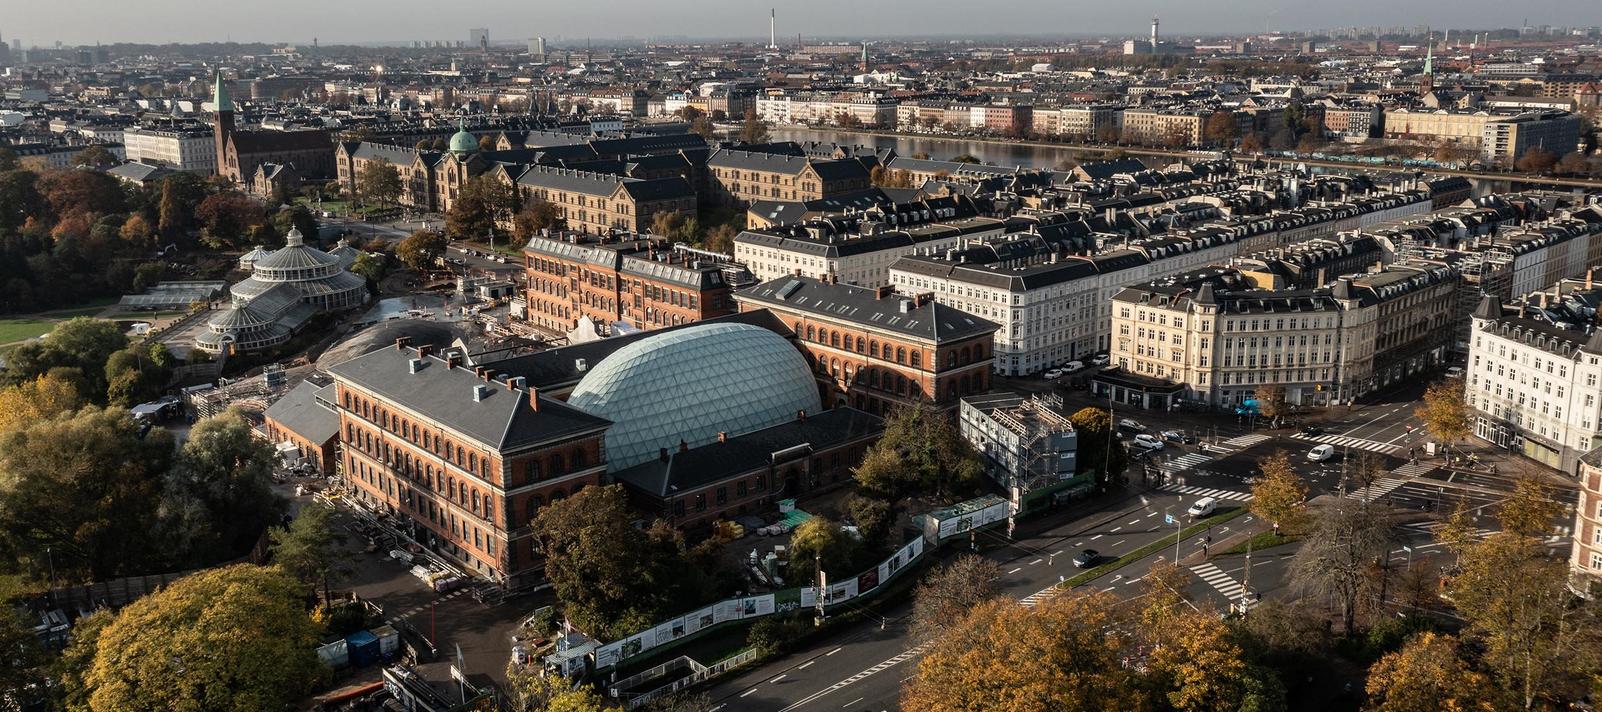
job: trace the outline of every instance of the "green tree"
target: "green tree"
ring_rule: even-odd
[[[958,623],[977,605],[1000,594],[999,580],[1002,575],[999,565],[991,560],[974,554],[964,554],[933,572],[919,584],[915,594],[913,611],[909,628],[920,644],[941,637],[949,627]]]
[[[488,237],[502,215],[509,216],[517,209],[518,198],[511,187],[490,174],[484,174],[467,180],[446,215],[446,231],[453,239],[478,240]]]
[[[197,206],[205,197],[205,187],[202,181],[192,173],[180,172],[162,179],[158,215],[158,231],[164,240],[175,241],[184,238],[193,226],[193,206]]]
[[[12,148],[0,146],[0,172],[16,170],[20,165],[16,152]]]
[[[1338,609],[1345,633],[1350,634],[1356,629],[1356,619],[1360,602],[1370,593],[1371,579],[1367,574],[1368,566],[1389,556],[1395,538],[1382,510],[1353,499],[1341,498],[1324,506],[1316,515],[1306,538],[1291,560],[1290,583],[1292,591],[1322,600]]]
[[[163,474],[172,460],[172,441],[165,431],[155,430],[141,439],[137,426],[124,410],[87,407],[72,414],[34,423],[0,437],[0,550],[8,570],[28,573],[38,580],[45,580],[51,561],[59,579],[73,581],[86,578],[96,580],[137,571],[151,560],[152,540],[140,534],[153,531]]]
[[[944,501],[969,493],[977,484],[983,470],[977,453],[958,433],[952,421],[926,401],[897,408],[886,421],[883,435],[869,450],[862,465],[854,470],[856,480],[865,493],[893,501],[912,495],[929,496]]]
[[[84,166],[100,170],[104,170],[116,166],[121,162],[113,153],[102,146],[92,145],[77,152],[70,159],[70,163],[74,166]]]
[[[1276,533],[1283,527],[1294,531],[1298,530],[1305,511],[1308,488],[1290,464],[1289,457],[1282,449],[1258,462],[1262,474],[1252,486],[1251,511],[1261,519],[1271,523]]]
[[[545,230],[557,231],[565,228],[565,221],[560,206],[537,196],[528,199],[526,206],[514,217],[514,235],[520,242],[527,242]]]
[[[203,228],[205,242],[215,249],[241,246],[254,237],[260,242],[259,236],[254,232],[257,227],[265,227],[267,223],[262,205],[253,199],[235,192],[223,192],[208,196],[194,209],[195,218]]]
[[[363,276],[368,282],[370,291],[376,292],[377,283],[381,281],[387,272],[387,264],[384,255],[370,253],[364,251],[357,256],[350,269],[353,273]]]
[[[38,192],[38,177],[35,172],[24,170],[8,169],[0,173],[0,229],[15,230],[23,226],[30,216],[41,216],[46,208],[42,195]]]
[[[1262,417],[1269,419],[1273,427],[1278,427],[1280,423],[1287,413],[1287,406],[1284,386],[1276,384],[1265,384],[1256,388],[1254,394],[1258,409]]]
[[[446,238],[441,232],[424,229],[416,231],[396,245],[396,257],[409,267],[419,271],[432,268],[438,258],[444,254],[448,245]]]
[[[307,241],[314,244],[318,241],[320,233],[318,221],[309,209],[303,205],[286,205],[279,208],[274,214],[272,220],[272,226],[279,235],[287,235],[292,228],[298,230]]]
[[[951,159],[951,162],[973,164],[978,164],[982,163],[979,158],[971,154],[964,153],[956,156]]]
[[[83,679],[87,699],[86,712],[122,712],[128,710],[282,710],[297,706],[324,674],[315,652],[319,631],[302,605],[300,586],[289,576],[273,568],[237,565],[195,573],[128,605],[95,636],[93,661]]]
[[[1128,465],[1128,455],[1126,446],[1114,436],[1114,425],[1110,411],[1102,408],[1088,406],[1070,415],[1069,420],[1074,426],[1077,437],[1077,471],[1081,473],[1096,471],[1100,473],[1100,482],[1107,483],[1122,476]]]
[[[403,183],[397,167],[387,161],[374,161],[368,163],[358,176],[356,182],[356,193],[363,199],[376,201],[381,205],[388,206],[398,200],[403,190]]]
[[[857,572],[856,564],[862,547],[860,542],[842,529],[838,522],[816,515],[799,525],[792,534],[790,541],[790,560],[786,577],[794,585],[814,585],[819,565],[827,573],[834,575],[851,575]]]
[[[160,396],[170,374],[168,370],[151,358],[148,349],[135,346],[113,353],[108,359],[104,368],[107,385],[106,400],[113,406],[128,407],[152,400]]]
[[[276,527],[270,530],[272,562],[309,587],[322,586],[325,601],[329,599],[329,578],[345,569],[339,547],[346,537],[335,525],[333,508],[318,502],[314,502],[303,507],[288,527]]]
[[[1503,501],[1498,512],[1498,519],[1503,531],[1533,540],[1549,535],[1564,513],[1564,507],[1557,498],[1554,489],[1536,474],[1527,472],[1520,475],[1516,481],[1514,493]]]
[[[726,223],[716,225],[707,231],[703,246],[704,249],[732,256],[734,250],[735,240],[739,233],[735,227]]]
[[[39,706],[45,701],[50,682],[47,666],[48,659],[36,633],[8,603],[0,608],[0,650],[5,652],[0,658],[0,708],[8,710],[25,710]]]
[[[748,108],[744,114],[743,121],[739,136],[741,142],[747,144],[757,144],[766,143],[770,138],[770,131],[767,123],[759,118],[754,108]]]
[[[1177,712],[1208,712],[1214,710],[1239,710],[1249,691],[1248,681],[1252,672],[1239,645],[1233,640],[1225,623],[1212,614],[1186,610],[1167,622],[1171,630],[1153,650],[1150,656],[1147,674],[1152,680],[1147,683],[1162,691],[1166,702]]]
[[[77,317],[57,324],[46,339],[25,344],[14,349],[7,355],[7,368],[3,377],[7,383],[18,383],[34,379],[57,367],[78,368],[84,376],[90,394],[97,399],[105,392],[105,367],[112,354],[127,347],[127,337],[115,322],[84,317]]]
[[[166,479],[163,507],[168,546],[181,555],[180,565],[202,565],[236,556],[248,550],[283,510],[283,502],[271,490],[272,474],[279,457],[270,444],[257,436],[242,410],[231,409],[221,414],[203,419],[192,428],[176,462]]]

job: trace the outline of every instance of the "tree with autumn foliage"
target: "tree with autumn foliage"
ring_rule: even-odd
[[[1366,686],[1370,704],[1365,708],[1370,712],[1494,712],[1497,708],[1493,703],[1495,692],[1488,676],[1472,668],[1461,654],[1459,641],[1451,635],[1424,632],[1409,640],[1402,649],[1386,654],[1369,669]]]
[[[1413,413],[1423,421],[1425,430],[1449,449],[1458,442],[1472,434],[1472,419],[1466,403],[1461,379],[1448,379],[1431,385],[1424,395],[1422,403]]]
[[[1253,514],[1272,525],[1276,534],[1283,528],[1298,530],[1305,512],[1308,489],[1306,484],[1291,466],[1287,453],[1283,449],[1258,462],[1261,474],[1252,485],[1252,499],[1249,506]]]
[[[995,599],[980,604],[930,644],[913,677],[902,690],[902,708],[925,712],[1015,711],[1020,712],[1081,712],[1144,709],[1138,674],[1124,662],[1134,649],[1114,596],[1099,593],[1082,595],[1066,594],[1046,599],[1032,607],[1024,607],[1011,600]]]
[[[1000,594],[998,582],[1002,574],[999,565],[991,560],[974,554],[965,554],[934,571],[917,587],[910,629],[918,642],[926,642],[937,638],[979,604]]]
[[[84,404],[77,383],[58,372],[38,375],[35,379],[0,389],[0,433],[15,431],[33,423],[49,420],[61,414],[75,411]]]

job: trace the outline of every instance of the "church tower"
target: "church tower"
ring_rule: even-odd
[[[228,177],[226,147],[229,143],[228,139],[234,129],[234,111],[220,69],[215,74],[213,99],[214,109],[214,135],[216,150],[217,174]]]

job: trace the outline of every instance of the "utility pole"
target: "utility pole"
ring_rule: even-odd
[[[1241,613],[1244,617],[1248,609],[1249,582],[1251,567],[1251,561],[1253,538],[1249,536],[1248,541],[1248,546],[1245,558],[1245,568],[1243,574],[1243,578],[1241,596]]]
[[[821,627],[826,618],[825,607],[825,597],[827,593],[827,577],[821,566],[821,554],[815,554],[815,560],[817,595],[815,596],[816,610],[815,625]]]

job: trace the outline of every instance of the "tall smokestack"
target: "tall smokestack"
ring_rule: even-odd
[[[1157,17],[1154,17],[1152,21],[1151,30],[1151,44],[1153,52],[1156,52],[1159,42],[1159,21]]]
[[[776,9],[770,7],[770,38],[769,49],[777,49],[776,36]]]

